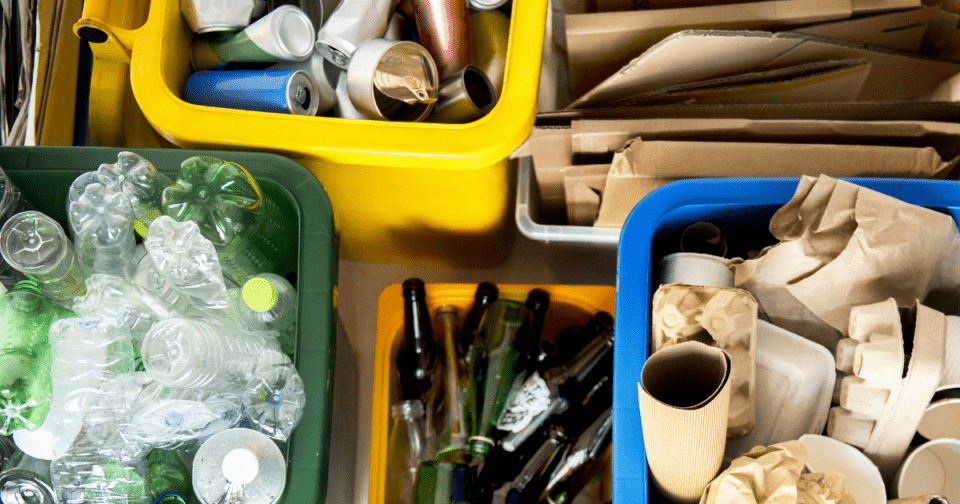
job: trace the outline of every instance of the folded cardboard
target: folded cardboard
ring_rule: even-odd
[[[570,105],[571,109],[605,106],[612,103],[632,105],[630,99],[668,86],[828,60],[867,59],[871,68],[857,101],[898,101],[923,99],[942,83],[960,72],[960,63],[942,61],[866,47],[848,42],[791,32],[775,33],[751,31],[689,30],[671,35],[630,61],[607,72],[597,69],[591,71],[609,76]]]
[[[762,2],[642,11],[571,14],[566,16],[567,49],[571,88],[575,96],[581,95],[640,54],[673,33],[689,29],[733,29],[778,30],[849,18],[855,11],[855,6],[865,7],[859,3],[848,0],[772,0]],[[871,5],[870,11],[882,10],[890,4],[902,9],[906,3],[908,7],[920,7],[920,0],[887,2],[879,0]]]
[[[851,19],[798,28],[792,31],[822,37],[849,41],[865,45],[902,51],[919,52],[922,47],[928,30],[940,11],[940,6],[926,7]]]
[[[592,226],[598,215],[602,197],[602,193],[609,168],[608,164],[573,166],[563,171],[564,192],[566,196],[566,207],[568,224],[575,225]]]

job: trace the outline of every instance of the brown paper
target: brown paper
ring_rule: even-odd
[[[792,32],[772,33],[749,31],[688,30],[673,34],[628,62],[606,73],[607,78],[580,96],[569,108],[574,109],[597,107],[674,85],[827,60],[865,59],[872,66],[857,101],[884,101],[913,100],[928,94],[942,81],[960,72],[960,64],[911,56],[904,53],[871,49],[857,44]],[[911,75],[911,79],[903,79],[902,75]]]
[[[834,351],[839,340],[847,333],[851,308],[894,298],[900,306],[908,306],[942,284],[960,286],[958,278],[945,276],[940,264],[943,258],[957,250],[960,236],[951,217],[841,180],[821,176],[802,178],[793,199],[777,211],[771,220],[770,231],[781,242],[763,250],[756,259],[731,261],[736,277],[736,285],[752,293],[771,322],[821,344]]]
[[[913,338],[913,348],[905,376],[903,376],[903,338],[900,328],[900,316],[896,303],[890,299],[864,308],[870,313],[860,317],[855,306],[851,318],[851,333],[864,327],[868,334],[851,334],[856,340],[868,341],[857,346],[858,351],[870,345],[885,345],[892,343],[899,348],[899,355],[891,355],[889,351],[881,350],[876,356],[878,361],[868,372],[854,364],[855,376],[844,377],[844,382],[859,389],[844,396],[841,391],[841,405],[831,409],[827,427],[827,435],[861,448],[878,467],[885,480],[889,482],[906,453],[939,382],[943,368],[946,328],[946,317],[941,313],[915,302],[915,322]],[[896,327],[897,337],[892,339],[886,334],[891,326]]]
[[[807,453],[800,441],[788,441],[767,447],[757,446],[752,452],[733,460],[729,468],[711,482],[700,500],[700,504],[854,504],[853,497],[844,491],[845,476],[837,472],[802,474],[807,458]]]
[[[704,489],[720,468],[725,445],[729,396],[730,357],[723,351],[691,340],[650,355],[643,367],[638,385],[638,396],[645,450],[654,483],[668,499],[675,502],[690,503],[697,502]]]
[[[849,41],[871,46],[903,51],[920,52],[929,25],[938,15],[939,7],[926,7],[922,8],[822,24],[796,29],[792,31],[823,37]]]
[[[595,225],[599,227],[621,227],[626,217],[640,199],[652,190],[674,179],[697,177],[742,177],[797,176],[824,173],[834,176],[897,176],[917,178],[927,178],[941,176],[956,166],[958,159],[944,161],[934,148],[878,147],[866,145],[833,145],[790,143],[681,142],[666,141],[642,141],[638,139],[631,142],[620,152],[615,155],[603,192],[605,196]]]

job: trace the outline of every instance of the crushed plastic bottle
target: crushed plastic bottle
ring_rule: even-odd
[[[144,456],[131,456],[110,448],[83,447],[75,449],[51,463],[51,477],[58,504],[150,504],[152,500],[147,483],[147,462]]]
[[[98,273],[90,276],[86,281],[86,294],[72,299],[72,308],[79,316],[111,313],[121,318],[130,331],[135,351],[139,356],[139,349],[144,337],[153,324],[161,320],[178,316],[177,309],[159,297],[148,291],[117,276]]]
[[[0,230],[0,254],[8,264],[39,284],[43,294],[54,300],[63,300],[84,293],[83,277],[76,256],[72,242],[68,239],[61,225],[45,214],[35,211],[26,211],[11,216]]]
[[[125,195],[108,188],[99,183],[93,183],[86,186],[76,201],[70,203],[68,211],[68,220],[74,240],[74,245],[84,276],[88,276],[93,273],[108,273],[121,276],[128,279],[133,277],[136,266],[134,256],[136,244],[133,233],[133,208]]]
[[[144,242],[148,255],[168,286],[189,297],[192,301],[203,307],[215,309],[226,308],[231,302],[227,292],[217,252],[210,241],[201,234],[196,223],[190,221],[178,222],[168,216],[161,216],[151,224]]]
[[[148,161],[135,153],[123,151],[118,154],[117,162],[112,164],[101,164],[96,172],[98,179],[101,183],[126,195],[129,199],[133,207],[135,218],[134,228],[140,236],[145,236],[150,223],[161,215],[160,207],[161,195],[164,188],[173,184],[170,178],[160,172]]]
[[[276,440],[287,440],[302,418],[306,400],[303,380],[292,364],[281,364],[263,368],[255,374],[247,384],[243,399],[244,415],[254,429]]]
[[[0,168],[0,227],[13,215],[33,208],[22,195],[19,190],[6,175]],[[19,272],[4,261],[0,261],[0,283],[7,289],[13,287],[17,281],[22,280],[23,276]]]

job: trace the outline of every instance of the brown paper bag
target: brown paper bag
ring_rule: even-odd
[[[694,341],[690,341],[667,348],[650,356],[643,367],[638,385],[639,404],[644,444],[654,483],[670,501],[683,503],[697,502],[706,486],[720,469],[725,445],[730,388],[729,384],[730,358],[724,351]]]
[[[960,285],[956,272],[940,268],[942,259],[959,250],[960,236],[951,217],[850,183],[822,175],[818,178],[803,177],[793,198],[772,217],[769,230],[781,243],[764,249],[754,260],[733,259],[731,263],[736,277],[736,286],[752,293],[772,323],[834,350],[840,338],[847,333],[851,307],[875,303],[893,297],[901,307],[925,298],[932,289]]]

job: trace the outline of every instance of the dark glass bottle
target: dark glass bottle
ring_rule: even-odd
[[[417,278],[412,278],[405,281],[402,286],[404,301],[404,339],[397,357],[397,369],[401,400],[424,400],[433,378],[436,364],[437,345],[433,337],[432,327],[426,302],[426,294],[423,281]]]
[[[562,427],[551,426],[549,438],[540,446],[521,471],[510,483],[506,484],[494,493],[493,504],[521,504],[538,502],[537,497],[541,494],[547,483],[547,479],[561,459],[564,451],[570,442]]]
[[[610,407],[579,435],[569,450],[565,452],[563,458],[558,464],[549,479],[546,487],[541,495],[540,501],[558,504],[564,504],[572,501],[583,489],[607,464],[608,449],[612,440],[612,407]]]
[[[498,300],[490,307],[478,332],[472,357],[470,382],[473,386],[468,391],[472,393],[473,415],[470,443],[471,453],[484,457],[495,444],[494,437],[497,423],[509,396],[519,379],[525,379],[525,370],[521,349],[526,346],[531,322],[531,311],[521,303],[505,300]]]
[[[421,463],[418,471],[413,500],[413,504],[474,504],[472,493],[475,469],[467,464],[431,460]]]
[[[542,336],[543,328],[545,324],[546,313],[550,304],[550,294],[543,289],[535,288],[528,293],[525,304],[531,311],[533,315],[533,320],[530,331],[529,346],[524,352],[531,365],[535,362],[539,354],[539,346]]]
[[[541,338],[539,346],[540,353],[537,358],[537,369],[542,373],[547,370],[567,363],[587,345],[598,336],[612,331],[614,323],[612,315],[604,311],[599,311],[583,326],[579,329],[563,331],[556,335],[552,340]]]
[[[458,339],[458,353],[461,357],[461,365],[466,367],[470,360],[471,351],[478,328],[486,311],[497,299],[499,295],[498,287],[494,283],[485,281],[478,284],[474,296],[474,302],[464,318],[464,323]]]

